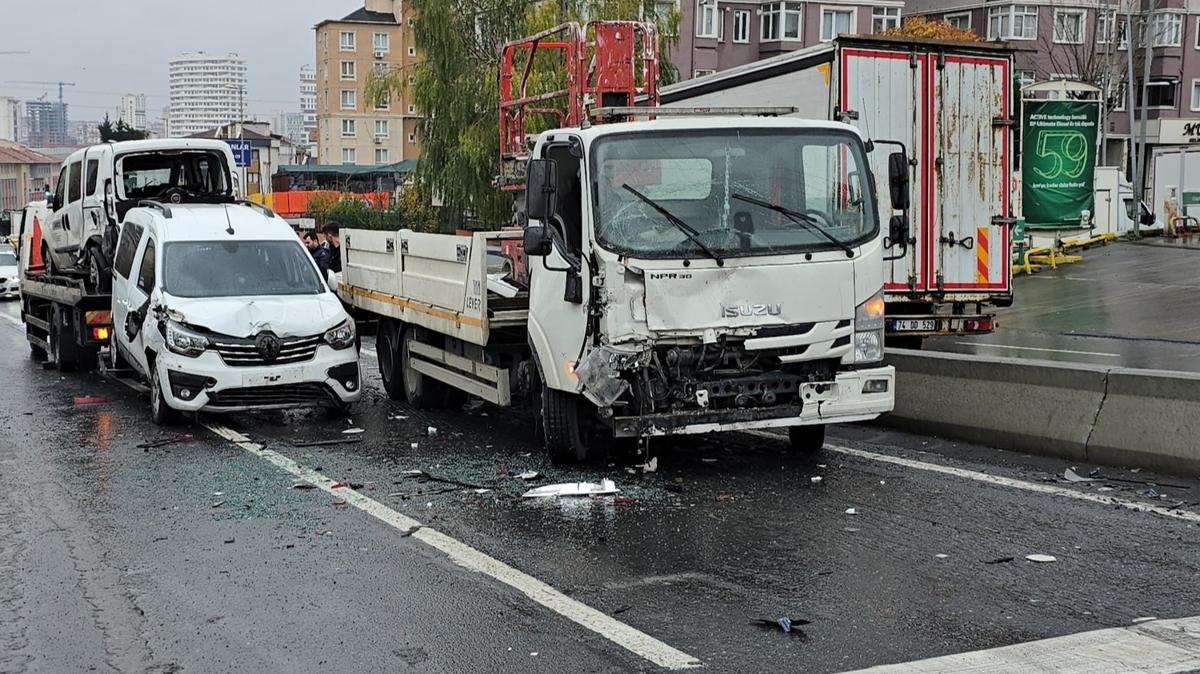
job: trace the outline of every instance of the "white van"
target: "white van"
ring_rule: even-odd
[[[167,424],[178,411],[229,411],[320,406],[342,408],[359,399],[361,386],[355,327],[335,293],[326,285],[311,257],[286,222],[267,209],[242,203],[178,205],[147,203],[126,213],[114,261],[112,278],[113,364],[119,368],[123,360],[150,383],[153,421]]]

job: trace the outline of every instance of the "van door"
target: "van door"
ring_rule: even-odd
[[[113,343],[126,361],[140,371],[140,365],[135,355],[134,346],[138,341],[138,335],[130,335],[131,323],[130,314],[144,304],[144,300],[135,305],[137,280],[134,263],[139,256],[144,231],[142,225],[135,222],[127,222],[122,229],[113,266],[112,287],[113,335]]]
[[[62,255],[57,251],[65,251],[68,245],[65,219],[70,179],[70,163],[64,163],[56,182],[51,200],[47,205],[50,211],[49,218],[44,222],[42,235],[47,248],[56,256],[56,260],[62,260]],[[49,260],[43,261],[49,265]]]
[[[79,244],[84,247],[94,237],[98,238],[103,232],[104,224],[104,217],[102,209],[103,191],[100,175],[102,149],[95,151],[88,151],[83,160],[83,196],[80,206],[80,222],[82,226],[79,235]]]
[[[930,55],[933,98],[930,102],[933,124],[932,137],[934,162],[929,173],[932,185],[929,267],[935,291],[945,291],[948,300],[960,295],[983,298],[1009,290],[1011,275],[1009,233],[1009,127],[997,121],[1009,119],[1009,58],[969,55]]]

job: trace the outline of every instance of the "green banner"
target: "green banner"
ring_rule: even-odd
[[[1021,168],[1022,172],[1022,215],[1030,227],[1053,225],[1079,226],[1082,210],[1093,211],[1095,154],[1098,128],[1099,103],[1095,101],[1046,101],[1024,101]]]

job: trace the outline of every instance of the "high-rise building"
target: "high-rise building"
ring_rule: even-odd
[[[317,130],[316,90],[316,71],[312,65],[303,65],[300,70],[300,107],[303,118],[303,137],[294,139],[299,145],[310,146],[310,135]]]
[[[146,102],[146,98],[145,94],[127,94],[123,96],[122,95],[118,118],[124,121],[135,129],[142,130],[147,129]]]
[[[68,127],[71,144],[76,145],[84,146],[97,144],[101,142],[99,127],[100,122],[96,121],[84,121],[76,120],[69,122]]]
[[[67,104],[53,101],[35,101],[26,101],[25,132],[25,141],[27,145],[38,148],[61,147],[71,145],[71,140],[68,130],[67,113]]]
[[[169,88],[170,104],[169,131],[172,137],[183,137],[230,123],[244,121],[246,96],[247,70],[244,61],[235,53],[220,55],[203,52],[182,53],[169,62]]]
[[[16,99],[7,97],[0,97],[0,141],[5,141],[16,142],[20,135],[20,101]]]
[[[365,6],[340,19],[324,20],[316,26],[316,105],[318,144],[318,164],[379,165],[419,158],[420,150],[417,135],[420,116],[415,105],[398,93],[374,101],[367,96],[366,86],[370,73],[403,69],[419,61],[414,40],[411,4],[398,0],[365,0]]]

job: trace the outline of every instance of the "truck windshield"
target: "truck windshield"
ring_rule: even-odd
[[[695,239],[721,257],[731,257],[836,248],[863,243],[878,231],[878,221],[861,143],[851,134],[828,130],[738,129],[616,135],[596,141],[592,161],[597,195],[596,229],[600,244],[619,253],[650,258],[692,257],[702,252]],[[644,195],[696,230],[694,238],[669,222],[669,218],[632,192]],[[769,205],[806,215],[807,227]]]
[[[324,287],[308,253],[298,241],[187,241],[165,243],[163,265],[164,291],[177,297],[198,298],[245,296],[305,295],[321,293]]]

